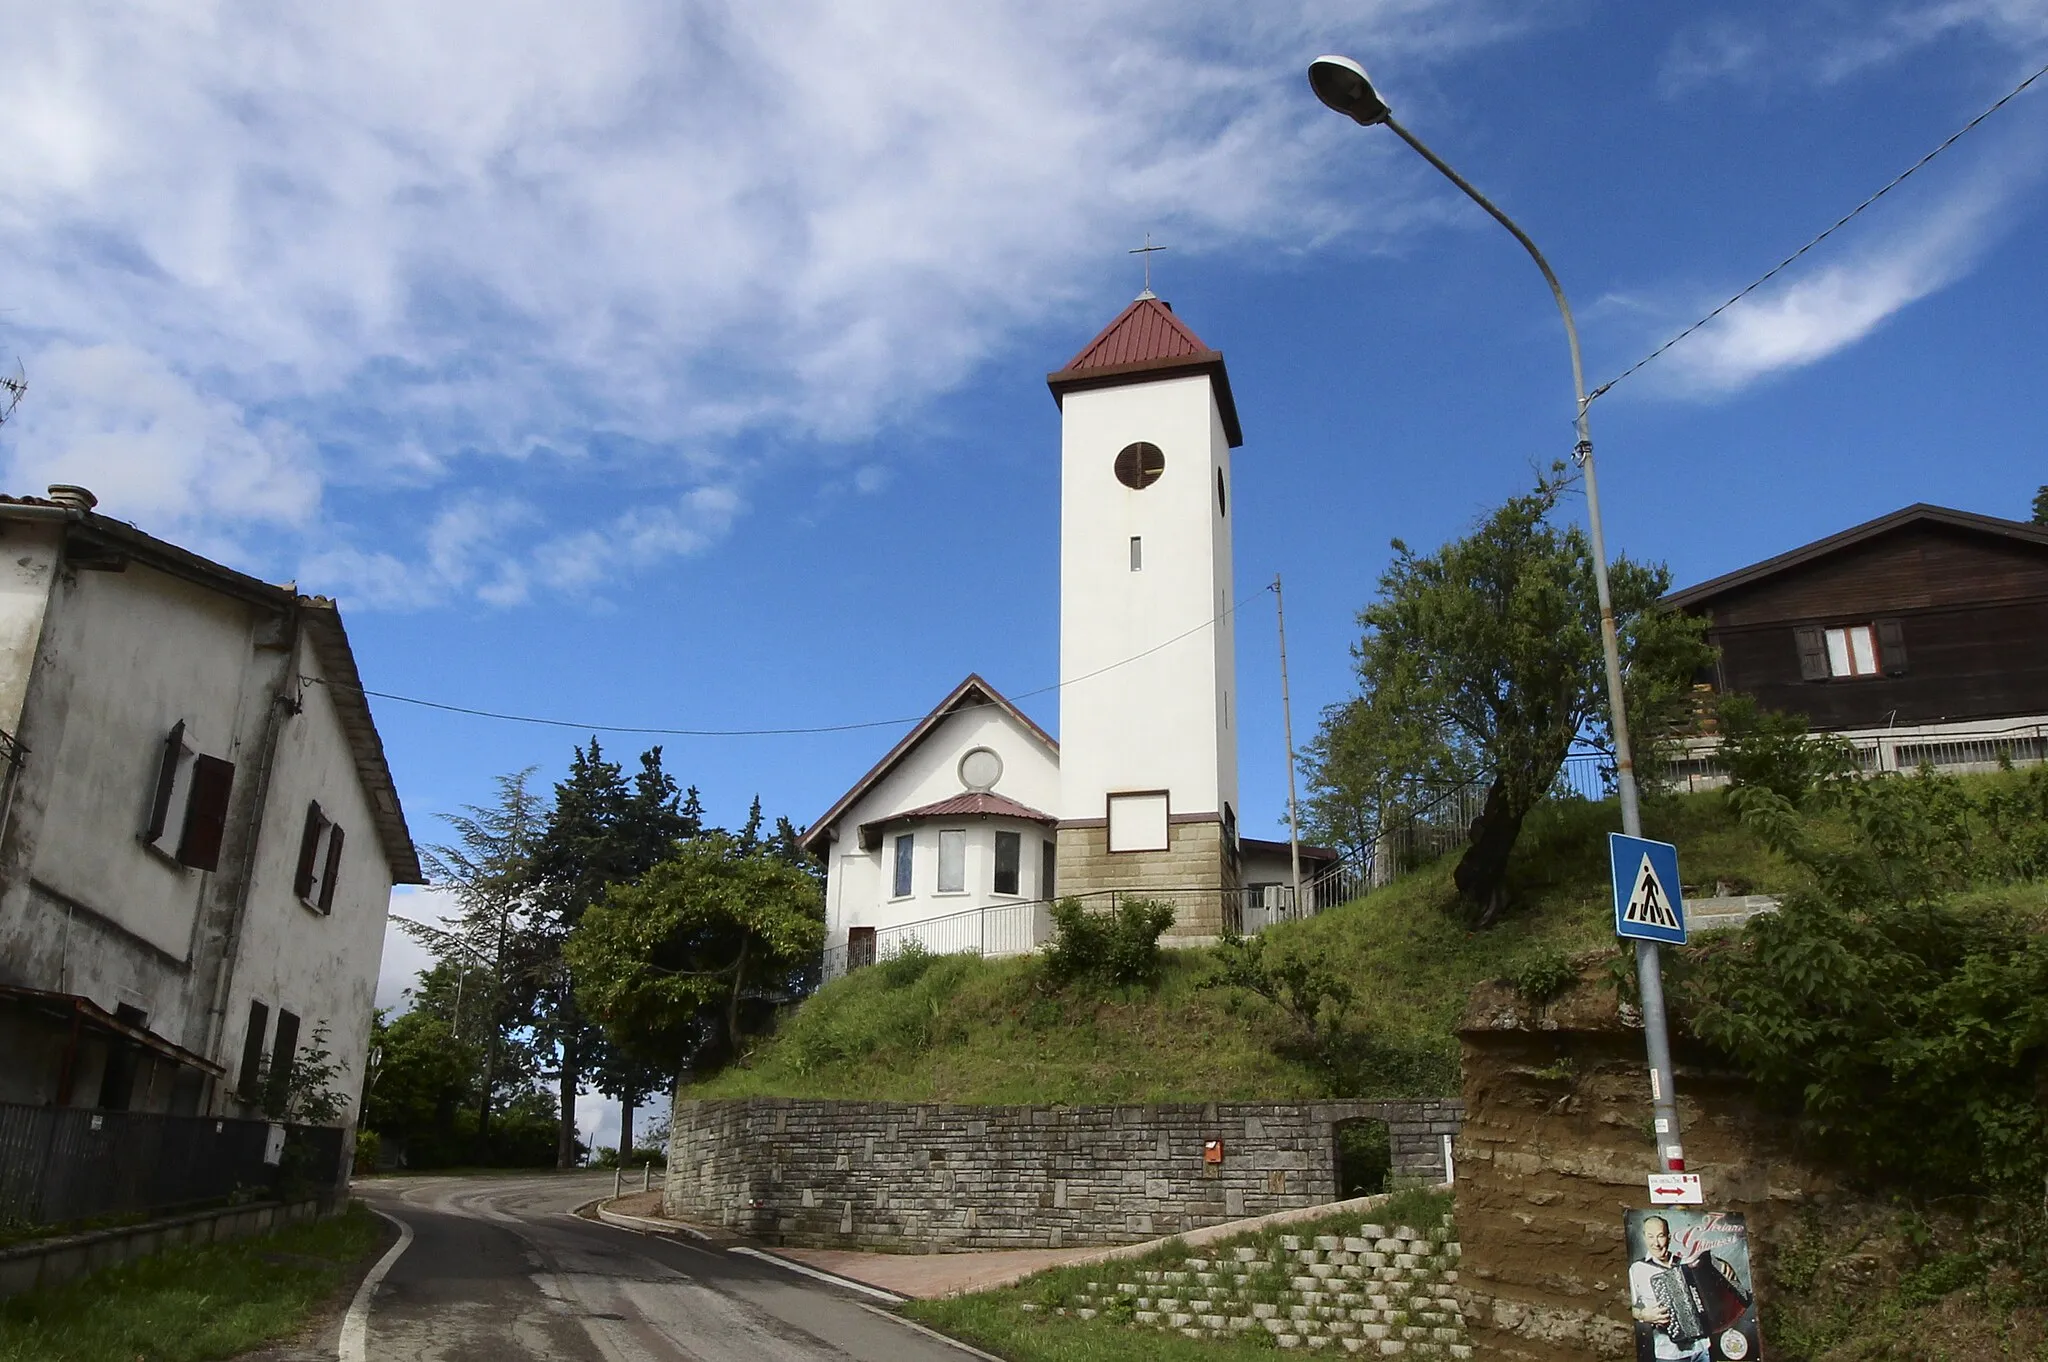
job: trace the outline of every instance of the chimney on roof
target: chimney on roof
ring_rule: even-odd
[[[48,486],[47,491],[50,500],[65,508],[90,513],[97,504],[97,498],[93,492],[83,486],[67,484],[53,484]]]

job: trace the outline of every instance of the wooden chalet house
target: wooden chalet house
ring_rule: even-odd
[[[1968,768],[2048,758],[2048,527],[1919,503],[1665,597],[1666,604],[1706,617],[1718,656],[1711,684],[1717,694],[1749,694],[1766,708],[1804,714],[1815,730],[1842,734],[1862,748],[1872,769]],[[1712,778],[1712,738],[1696,743],[1680,774]]]

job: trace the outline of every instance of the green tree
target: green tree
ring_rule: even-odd
[[[1356,859],[1371,855],[1382,836],[1448,790],[1474,778],[1478,759],[1451,746],[1439,726],[1394,709],[1375,694],[1360,694],[1324,710],[1320,729],[1305,747],[1302,760],[1308,793],[1303,803],[1304,832],[1312,839],[1344,849]]]
[[[676,782],[664,771],[658,745],[641,755],[639,769],[629,785],[619,764],[606,759],[595,737],[587,747],[577,747],[567,778],[556,785],[554,804],[533,859],[532,880],[540,913],[527,943],[536,1029],[556,1051],[560,1122],[558,1166],[569,1167],[574,1159],[574,1103],[586,1077],[594,1077],[628,1108],[645,1095],[646,1066],[635,1054],[608,1054],[605,1033],[583,1015],[568,949],[588,911],[614,887],[629,884],[673,851],[678,842],[701,831],[697,814],[685,810]]]
[[[1437,752],[1486,772],[1487,798],[1454,874],[1464,918],[1476,928],[1492,924],[1508,906],[1507,871],[1526,814],[1549,792],[1574,742],[1608,740],[1607,707],[1593,560],[1583,531],[1554,525],[1551,517],[1570,482],[1559,464],[1528,493],[1508,500],[1467,535],[1425,557],[1395,540],[1396,560],[1380,578],[1378,599],[1359,614],[1364,636],[1354,648],[1363,707],[1336,710],[1336,727],[1368,714],[1392,739],[1368,733],[1362,745],[1389,740],[1396,746],[1378,762],[1388,770]],[[1701,622],[1659,607],[1658,599],[1669,585],[1669,570],[1617,558],[1608,568],[1632,732],[1641,751],[1682,714],[1694,673],[1710,659]],[[1344,752],[1348,736],[1327,724],[1317,740],[1323,752]]]
[[[528,1063],[502,1064],[508,1051],[527,1061],[526,1022],[518,999],[531,993],[512,977],[520,954],[515,948],[532,926],[534,861],[548,811],[530,787],[532,768],[496,778],[498,797],[494,804],[466,806],[463,813],[443,816],[455,831],[454,843],[425,847],[423,859],[430,885],[453,895],[457,912],[443,924],[398,917],[401,927],[430,950],[445,968],[423,972],[417,1006],[440,1012],[456,1037],[479,1039],[481,1074],[476,1085],[478,1162],[487,1162],[493,1101],[507,1086],[523,1087],[531,1075]]]
[[[386,1142],[400,1142],[416,1162],[435,1162],[435,1154],[455,1147],[459,1115],[466,1104],[477,1072],[475,1048],[459,1040],[446,1019],[416,1010],[389,1021],[380,1012],[374,1020],[371,1045],[376,1060],[364,1099],[361,1124],[377,1132]]]
[[[822,900],[813,877],[764,850],[746,851],[728,834],[708,833],[677,846],[673,855],[629,884],[612,886],[605,901],[589,910],[567,948],[582,1004],[617,1041],[641,1054],[666,1054],[679,1078],[712,1056],[737,1057],[743,1038],[743,1004],[748,1000],[781,1001],[812,966],[824,939]]]
[[[2048,485],[2043,485],[2038,490],[2033,500],[2032,507],[2032,524],[2048,526]]]

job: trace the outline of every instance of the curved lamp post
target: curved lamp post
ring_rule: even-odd
[[[1511,233],[1533,259],[1551,290],[1563,321],[1569,346],[1575,394],[1576,460],[1584,478],[1616,768],[1617,788],[1625,834],[1641,836],[1640,808],[1627,723],[1616,627],[1610,592],[1579,339],[1568,300],[1551,266],[1533,241],[1513,220],[1391,116],[1391,108],[1356,60],[1327,54],[1309,65],[1310,85],[1321,102],[1366,127],[1385,125]],[[1639,985],[1642,998],[1660,1165],[1682,1171],[1684,1162],[1671,1065],[1658,944],[1640,940],[1635,943]]]

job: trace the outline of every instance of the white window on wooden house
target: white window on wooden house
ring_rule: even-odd
[[[343,828],[326,817],[317,801],[310,801],[307,809],[295,874],[294,893],[307,905],[324,914],[331,914],[337,885],[345,837]]]
[[[1169,812],[1167,791],[1111,794],[1107,802],[1107,848],[1111,853],[1167,850],[1169,842]]]
[[[1905,673],[1906,653],[1901,622],[1893,618],[1870,623],[1828,627],[1801,627],[1795,631],[1802,679],[1814,680],[1864,678]]]
[[[218,866],[235,769],[234,763],[196,751],[186,740],[186,727],[182,720],[167,733],[159,763],[156,783],[142,840],[187,867],[213,872]]]
[[[965,830],[942,830],[939,835],[939,856],[938,893],[958,893],[966,890],[966,872],[965,867],[966,835]]]

